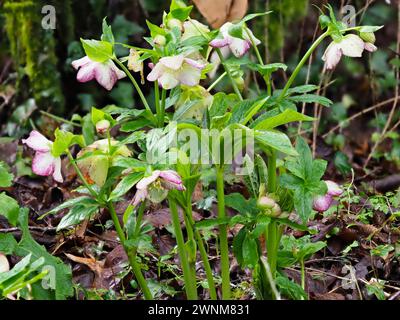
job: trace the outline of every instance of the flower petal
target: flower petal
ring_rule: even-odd
[[[148,193],[147,189],[138,189],[137,192],[136,192],[132,202],[132,205],[135,207],[143,201],[145,200],[148,195]]]
[[[184,56],[182,55],[175,55],[177,56],[173,56],[165,57],[161,58],[159,62],[163,65],[168,68],[176,71],[176,70],[180,69],[184,60]]]
[[[343,192],[343,191],[338,184],[332,181],[329,180],[324,182],[327,184],[328,189],[327,194],[331,196],[340,196]]]
[[[186,66],[182,67],[177,76],[178,80],[183,84],[189,86],[194,86],[198,84],[199,84],[201,76],[201,71],[189,65],[184,65]]]
[[[332,197],[330,195],[326,195],[324,196],[320,196],[314,199],[313,205],[313,209],[319,212],[324,212],[329,209],[333,201]]]
[[[323,61],[325,61],[325,65],[327,70],[331,70],[335,68],[340,61],[342,55],[342,51],[340,47],[337,43],[332,42],[327,48],[322,58]]]
[[[261,42],[260,40],[255,37],[252,31],[248,28],[246,28],[246,32],[243,32],[244,36],[244,40],[245,39],[251,42],[252,41],[253,41],[255,45],[259,45]]]
[[[55,167],[55,161],[56,159],[52,156],[50,152],[37,152],[34,157],[32,161],[32,171],[36,174],[42,176],[48,176],[53,174]]]
[[[154,170],[151,175],[142,179],[137,183],[136,187],[138,190],[141,189],[147,189],[148,186],[158,179],[159,175],[160,175],[160,171],[158,170]]]
[[[155,81],[159,79],[161,77],[165,70],[165,68],[162,64],[158,63],[155,66],[153,65],[152,71],[148,74],[147,79],[149,81]]]
[[[47,139],[47,138],[37,131],[33,130],[28,138],[29,139],[22,139],[22,143],[26,144],[27,145],[34,150],[40,152],[48,152],[51,150],[52,142]]]
[[[363,41],[359,36],[352,34],[348,34],[350,35],[345,36],[341,42],[339,44],[343,54],[346,56],[351,57],[361,57],[365,46]]]
[[[207,66],[203,63],[202,63],[199,61],[194,60],[189,58],[186,58],[184,59],[185,63],[186,63],[197,69],[201,70],[205,68]]]
[[[210,46],[214,48],[221,48],[227,46],[232,43],[232,39],[231,37],[227,37],[225,38],[217,38],[213,40],[209,43]]]
[[[365,43],[365,50],[367,50],[369,52],[374,52],[378,49],[377,48],[374,44],[370,43]]]
[[[163,73],[159,79],[159,82],[162,88],[167,90],[175,88],[179,83],[179,80],[177,79],[177,75],[169,71],[167,71]]]
[[[250,44],[249,40],[244,40],[237,38],[232,38],[232,40],[229,46],[229,47],[234,55],[238,58],[242,57],[243,55],[247,53],[247,52],[250,48],[251,44]]]
[[[159,176],[165,180],[172,183],[178,184],[182,184],[182,180],[178,173],[176,171],[172,170],[163,170],[162,172],[161,170]]]
[[[110,91],[118,80],[118,76],[114,69],[109,65],[106,63],[96,63],[96,65],[94,71],[95,77],[97,82],[106,89]]]
[[[62,183],[63,182],[63,178],[61,172],[61,159],[60,157],[56,157],[54,161],[54,166],[53,179],[58,182]]]
[[[91,62],[91,63],[85,65],[80,68],[77,75],[77,80],[80,82],[87,82],[93,80],[95,77],[95,68],[97,63],[95,63]]]
[[[86,56],[80,59],[76,60],[75,60],[71,63],[72,67],[77,70],[78,69],[92,62],[88,56]]]

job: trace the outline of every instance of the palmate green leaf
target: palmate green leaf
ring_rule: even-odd
[[[257,123],[254,127],[254,129],[259,130],[268,130],[291,122],[302,121],[311,121],[316,120],[313,118],[305,115],[296,111],[289,109],[286,110],[280,114],[266,119],[262,121]]]
[[[84,147],[85,143],[84,139],[82,135],[75,135],[72,133],[67,131],[61,130],[58,127],[55,132],[55,140],[52,146],[52,154],[54,157],[58,157],[65,153],[67,149],[71,146],[75,144],[77,144],[82,147]]]
[[[327,107],[334,103],[329,99],[325,97],[317,95],[311,94],[302,94],[304,95],[295,96],[291,96],[286,99],[288,99],[296,103],[316,103],[326,107]]]
[[[19,206],[17,201],[9,196],[4,192],[0,194],[0,215],[4,216],[8,221],[11,225],[16,226],[18,220],[19,212]]]
[[[239,193],[232,193],[225,196],[225,206],[231,208],[243,215],[247,213],[252,214],[257,214],[258,210],[256,205],[256,201],[254,198],[248,199],[250,200],[245,199],[243,195]]]
[[[12,254],[15,250],[17,246],[17,242],[12,234],[4,233],[0,233],[0,252],[6,255],[8,255]]]
[[[50,279],[47,283],[49,288],[46,291],[47,295],[41,297],[42,299],[55,300],[64,300],[67,298],[72,296],[74,292],[72,284],[72,272],[70,267],[62,262],[62,260],[53,256],[47,252],[46,248],[38,244],[32,237],[29,231],[28,224],[28,218],[29,210],[25,208],[20,210],[19,219],[19,225],[22,231],[22,238],[15,253],[19,256],[25,256],[32,253],[32,259],[37,259],[44,258],[44,265],[51,269],[51,276],[54,277],[54,282]]]
[[[234,237],[233,242],[233,253],[237,260],[239,265],[242,266],[244,265],[243,260],[243,242],[246,236],[247,230],[246,232],[246,227],[242,227],[236,236]]]
[[[9,187],[13,184],[12,183],[14,177],[13,174],[9,173],[9,169],[7,165],[2,161],[0,161],[0,187],[6,188],[4,187]]]
[[[316,90],[320,87],[316,85],[308,84],[310,85],[303,85],[291,88],[287,91],[288,95],[294,94],[294,93],[298,94],[302,94],[311,92]]]
[[[284,71],[286,71],[287,67],[287,65],[280,63],[275,63],[263,65],[260,64],[250,63],[248,65],[249,68],[258,72],[264,77],[268,77],[273,73],[281,69]]]
[[[99,208],[99,204],[93,199],[90,201],[81,202],[72,207],[70,211],[63,217],[57,227],[57,232],[68,227],[76,225],[86,219],[90,219],[94,214],[98,212]]]
[[[296,210],[297,213],[303,222],[307,221],[312,212],[313,196],[313,194],[304,187],[300,187],[295,190],[294,195],[294,206]]]
[[[157,35],[161,35],[165,36],[166,35],[166,31],[163,29],[147,20],[146,19],[146,23],[150,31],[151,37],[154,39]]]
[[[81,202],[91,201],[93,199],[87,196],[80,196],[82,197],[78,197],[70,199],[66,201],[60,205],[47,212],[45,215],[52,214],[54,214],[64,209],[69,208]]]
[[[259,248],[258,240],[253,237],[251,233],[246,233],[242,244],[242,248],[243,266],[251,268],[253,268],[257,265],[259,258],[259,253],[258,246]]]
[[[209,108],[209,116],[212,120],[213,117],[225,115],[229,107],[233,105],[237,102],[237,98],[235,94],[230,94],[228,95],[222,92],[218,92],[220,93],[215,94],[213,98],[213,102],[211,106]]]
[[[283,296],[296,300],[307,300],[308,298],[306,292],[302,289],[300,285],[299,285],[293,281],[289,280],[285,274],[280,274],[276,277],[275,282],[279,290]]]
[[[114,41],[114,36],[112,31],[112,27],[107,24],[106,18],[104,18],[103,21],[102,25],[102,29],[103,35],[102,33],[101,39],[102,41],[106,41],[112,44],[114,44],[115,40]]]
[[[139,180],[143,178],[143,173],[141,172],[136,172],[128,175],[123,178],[122,179],[111,193],[109,197],[109,200],[113,200],[122,196],[128,192]]]
[[[286,154],[294,156],[298,156],[298,152],[293,147],[288,136],[283,133],[278,131],[272,130],[267,131],[255,130],[254,133],[254,137],[257,142],[265,146],[269,147]]]
[[[145,118],[140,118],[135,120],[129,121],[121,125],[120,131],[123,132],[133,132],[139,129],[143,129],[143,128],[151,125],[152,123],[151,121]]]
[[[99,62],[104,62],[108,60],[113,58],[113,45],[109,42],[105,41],[91,40],[86,40],[81,38],[81,41],[86,54],[92,61]]]

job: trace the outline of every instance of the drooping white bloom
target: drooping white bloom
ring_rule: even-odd
[[[53,142],[49,140],[40,133],[34,130],[33,132],[32,130],[28,139],[23,139],[22,142],[27,145],[35,151],[35,155],[32,161],[32,171],[36,174],[42,176],[48,176],[52,175],[54,179],[58,182],[63,182],[61,171],[61,157],[54,157],[51,152]]]
[[[172,170],[164,170],[162,171],[158,170],[154,170],[151,175],[140,180],[136,185],[137,191],[135,195],[133,200],[132,205],[135,206],[150,196],[151,189],[152,185],[159,181],[161,185],[161,191],[166,191],[174,189],[180,191],[184,191],[185,189],[183,182],[181,178],[178,173]],[[160,196],[162,198],[167,195],[165,194]]]
[[[185,57],[182,53],[180,55],[165,57],[161,58],[148,75],[147,78],[148,81],[154,81],[158,80],[163,89],[171,89],[175,87],[180,84],[183,84],[189,86],[194,86],[198,84],[200,80],[201,76],[201,70],[205,69],[205,64],[190,58]]]
[[[358,36],[354,34],[349,34],[345,36],[338,42],[332,42],[327,48],[322,58],[325,63],[326,70],[330,70],[334,69],[339,62],[343,54],[344,55],[350,57],[361,57],[365,48],[368,51],[372,52],[376,50],[376,47],[371,43],[366,43]]]
[[[210,29],[205,25],[194,19],[190,19],[192,20],[186,21],[183,23],[183,27],[184,31],[181,38],[182,41],[186,40],[192,37],[199,36],[201,36],[210,32]]]
[[[253,34],[251,30],[246,27],[242,31],[242,38],[233,37],[233,36],[229,34],[229,29],[234,25],[230,22],[226,22],[220,29],[220,37],[215,39],[210,42],[210,46],[217,48],[229,47],[230,51],[237,57],[242,57],[249,50],[251,46],[253,41],[255,45],[259,45],[261,42]]]
[[[94,79],[102,86],[107,90],[111,90],[114,86],[117,81],[127,76],[125,73],[116,67],[116,66],[112,60],[108,60],[104,62],[97,62],[93,61],[87,56],[72,62],[72,67],[78,70],[77,79],[80,82],[86,82],[90,81]]]

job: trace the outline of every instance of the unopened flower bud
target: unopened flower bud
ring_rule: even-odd
[[[164,46],[166,43],[166,38],[162,35],[157,35],[153,40],[155,45],[160,46]]]
[[[181,30],[183,29],[183,25],[181,21],[177,19],[170,19],[167,24],[167,25],[169,29],[178,28]]]
[[[371,32],[360,32],[360,35],[361,39],[368,43],[370,43],[374,44],[376,40],[375,34]]]
[[[271,210],[271,216],[275,217],[276,218],[280,217],[280,216],[282,212],[280,207],[276,202],[274,206]]]
[[[271,209],[275,206],[276,202],[272,199],[269,197],[265,196],[258,198],[257,204],[258,208],[265,210],[267,209]]]
[[[96,123],[96,129],[97,133],[102,135],[105,134],[110,127],[110,123],[109,121],[104,119]]]

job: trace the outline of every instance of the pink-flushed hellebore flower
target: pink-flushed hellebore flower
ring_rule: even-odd
[[[230,22],[226,22],[220,29],[220,37],[215,39],[210,42],[210,46],[215,48],[219,48],[228,47],[233,54],[237,57],[241,57],[246,54],[252,45],[252,40],[256,46],[261,43],[253,34],[249,28],[245,27],[247,29],[243,31],[242,38],[233,37],[233,36],[229,34],[229,30],[234,24]]]
[[[127,76],[125,73],[119,69],[117,67],[112,60],[108,60],[104,62],[97,62],[92,60],[87,56],[72,62],[72,66],[77,70],[79,70],[77,74],[77,80],[80,82],[86,82],[90,81],[94,79],[102,86],[109,91],[113,88],[117,81]]]
[[[199,84],[201,76],[201,71],[205,68],[205,64],[199,61],[186,57],[182,54],[179,55],[171,56],[161,58],[148,75],[147,78],[148,81],[154,81],[158,80],[162,88],[167,90],[172,89],[181,84],[189,86],[194,86]]]
[[[325,63],[326,70],[331,70],[335,68],[340,61],[342,56],[355,57],[361,57],[364,50],[371,52],[377,51],[377,47],[373,44],[368,42],[364,42],[360,37],[354,34],[348,34],[341,39],[341,41],[336,42],[332,42],[327,48],[322,58]]]
[[[313,209],[319,212],[324,212],[328,210],[332,204],[333,200],[333,197],[340,196],[343,192],[343,191],[337,183],[327,180],[329,181],[325,181],[326,184],[328,189],[327,193],[323,196],[320,196],[314,199],[313,205]]]
[[[147,198],[150,198],[151,189],[153,188],[160,190],[164,193],[159,197],[159,201],[166,197],[168,190],[174,189],[180,191],[184,191],[185,189],[181,178],[177,172],[172,170],[164,170],[162,171],[158,170],[154,170],[151,175],[140,180],[136,185],[137,191],[132,202],[133,206],[136,206]],[[167,192],[165,194],[163,191]]]
[[[37,131],[31,131],[29,138],[27,139],[23,139],[22,142],[27,145],[35,151],[35,155],[32,161],[32,171],[36,174],[42,176],[53,176],[54,180],[58,182],[63,182],[63,178],[61,172],[61,157],[54,157],[51,152],[53,143]]]

